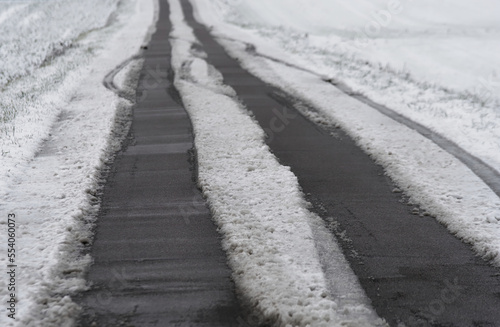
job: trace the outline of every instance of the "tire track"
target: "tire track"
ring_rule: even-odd
[[[346,94],[375,109],[381,113],[394,120],[418,132],[418,133],[432,141],[444,150],[459,160],[478,176],[496,195],[500,197],[500,172],[479,158],[471,154],[452,141],[428,128],[423,125],[408,118],[385,106],[378,103],[359,93],[354,91],[343,82],[325,76],[314,71],[265,54],[259,53],[254,45],[250,43],[226,37],[215,37],[229,40],[234,42],[243,43],[247,46],[245,49],[249,54],[276,62],[289,67],[309,73],[318,77],[325,82],[331,84]]]
[[[339,241],[350,264],[378,314],[389,322],[391,326],[471,326],[493,326],[500,321],[500,313],[497,309],[500,305],[500,275],[497,268],[492,267],[476,256],[470,247],[453,236],[433,218],[414,216],[407,205],[400,202],[400,195],[392,193],[394,186],[377,165],[343,132],[339,131],[339,137],[333,137],[298,113],[291,98],[274,96],[283,92],[266,84],[241,68],[238,62],[229,56],[210,34],[204,26],[195,21],[189,1],[183,0],[183,7],[186,20],[190,24],[208,56],[207,61],[223,74],[225,84],[231,86],[264,130],[275,131],[268,140],[268,145],[282,164],[290,166],[315,209],[339,236]],[[335,281],[335,275],[325,271],[325,278]]]

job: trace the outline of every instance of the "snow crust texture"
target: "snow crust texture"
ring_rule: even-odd
[[[0,4],[0,27],[2,31],[0,38],[0,86],[4,86],[15,79],[32,73],[41,66],[48,63],[72,47],[79,47],[78,40],[93,30],[102,28],[111,21],[112,15],[117,8],[118,0],[93,0],[80,2],[74,1],[39,1],[27,2],[5,1]]]
[[[191,45],[197,42],[190,29],[182,20],[182,13],[178,0],[171,0],[171,6],[174,29],[172,36],[173,52],[172,62],[175,72],[175,84],[189,113],[193,123],[199,168],[199,184],[209,204],[216,222],[223,237],[223,247],[228,255],[239,297],[247,308],[255,314],[256,323],[264,323],[275,326],[372,326],[383,324],[370,307],[355,279],[339,275],[334,283],[348,283],[357,297],[347,294],[332,296],[328,290],[313,237],[312,225],[319,225],[320,218],[309,212],[296,178],[289,168],[279,164],[264,141],[264,132],[235,98],[233,90],[222,84],[221,74],[205,62],[203,53],[192,50]],[[338,265],[345,265],[337,244],[331,239],[339,256]],[[346,264],[345,271],[352,273]]]
[[[0,121],[0,143],[2,164],[0,168],[0,212],[4,218],[0,222],[0,228],[6,231],[7,213],[16,214],[16,258],[17,270],[15,290],[16,308],[15,320],[8,318],[5,309],[0,317],[0,326],[73,326],[80,309],[70,297],[88,286],[82,276],[91,260],[90,256],[81,256],[81,252],[92,240],[91,225],[99,205],[97,196],[102,170],[119,148],[124,134],[128,131],[131,103],[116,96],[102,86],[102,80],[107,73],[138,51],[154,18],[154,1],[120,1],[58,1],[19,3],[0,3],[0,26],[2,42],[0,49],[2,77],[0,101],[3,117]],[[127,66],[116,82],[124,89],[133,88],[133,72],[137,71],[137,64]],[[5,304],[10,297],[7,291],[8,276],[4,273],[0,280],[0,301]],[[7,266],[6,247],[0,252],[0,265]],[[1,233],[0,242],[7,244],[7,233]],[[4,61],[5,51],[10,51]]]

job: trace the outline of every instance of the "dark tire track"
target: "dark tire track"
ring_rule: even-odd
[[[90,251],[94,261],[87,276],[93,287],[76,300],[84,309],[79,322],[82,326],[236,326],[241,315],[225,254],[221,247],[219,234],[194,179],[196,169],[194,160],[192,127],[187,113],[179,102],[172,84],[169,8],[168,2],[162,1],[160,7],[160,18],[147,50],[143,51],[145,61],[139,78],[131,130],[128,142],[117,155],[104,188],[101,208],[97,219],[95,237]],[[136,57],[132,57],[107,75],[104,84],[121,96],[121,92],[113,83],[114,75]],[[151,67],[155,68],[155,74],[151,74]]]
[[[338,137],[334,138],[299,114],[293,107],[293,101],[286,101],[281,96],[278,103],[275,94],[284,93],[265,83],[242,69],[236,60],[228,56],[224,49],[217,43],[204,26],[195,21],[189,0],[182,1],[186,21],[191,25],[208,56],[207,60],[224,75],[224,83],[233,87],[241,100],[253,113],[256,119],[264,129],[276,131],[267,142],[282,164],[290,166],[298,178],[304,192],[315,205],[315,209],[326,219],[333,216],[333,221],[327,221],[345,236],[339,239],[347,258],[379,315],[384,318],[394,327],[403,322],[408,326],[495,326],[500,324],[500,270],[489,265],[475,255],[470,246],[463,243],[452,235],[433,218],[413,215],[408,206],[400,202],[400,196],[391,192],[395,185],[384,175],[382,167],[378,166],[344,133],[339,130]]]
[[[389,108],[374,101],[359,93],[355,92],[345,84],[340,81],[332,79],[328,79],[324,76],[313,71],[271,56],[266,55],[258,52],[253,44],[225,37],[223,38],[235,42],[243,42],[246,46],[246,51],[252,55],[264,58],[284,65],[299,70],[309,73],[318,77],[324,81],[333,85],[346,94],[364,103],[396,121],[416,131],[423,136],[429,139],[446,151],[455,157],[468,167],[498,196],[500,197],[500,172],[479,158],[469,153],[453,142],[436,132],[400,114]]]
[[[103,84],[106,88],[114,93],[118,96],[127,100],[133,103],[135,102],[135,97],[131,97],[127,92],[117,87],[114,81],[115,76],[129,64],[134,61],[143,58],[143,53],[141,50],[139,53],[127,59],[120,64],[107,74],[106,75],[103,80]]]

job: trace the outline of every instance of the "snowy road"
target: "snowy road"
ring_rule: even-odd
[[[192,128],[188,115],[171,91],[171,81],[163,77],[171,75],[169,33],[171,29],[168,6],[163,3],[159,10],[159,19],[148,47],[141,55],[144,59],[138,86],[129,140],[117,156],[104,189],[101,208],[96,222],[96,233],[91,253],[94,260],[87,277],[93,286],[76,301],[83,307],[80,326],[118,326],[122,324],[137,326],[171,326],[177,324],[193,326],[236,326],[240,311],[235,295],[224,253],[221,249],[216,229],[210,218],[210,213],[194,181],[194,162],[190,159],[193,142]],[[113,85],[113,78],[106,78],[107,85]]]
[[[263,129],[271,133],[268,144],[281,163],[291,167],[308,199],[314,204],[314,210],[321,213],[324,219],[332,224],[332,232],[336,232],[343,246],[344,252],[378,313],[392,325],[404,323],[410,326],[433,323],[456,326],[470,326],[478,322],[493,324],[500,321],[500,315],[496,309],[500,304],[497,294],[500,290],[498,271],[476,256],[470,247],[457,239],[431,217],[414,215],[414,206],[409,207],[399,194],[391,191],[397,187],[383,175],[383,171],[340,130],[331,135],[329,129],[321,130],[312,124],[294,108],[305,104],[281,90],[268,86],[239,67],[237,62],[225,55],[224,49],[216,43],[203,27],[195,22],[188,2],[183,2],[186,16],[202,46],[202,50],[208,54],[207,61],[222,73],[225,83],[232,87],[243,104],[253,113]],[[325,269],[325,277],[335,285],[336,274]]]
[[[84,305],[81,325],[92,324],[259,326],[386,326],[384,319],[392,326],[490,326],[500,323],[500,201],[498,188],[500,168],[500,116],[498,91],[499,3],[494,0],[456,1],[310,0],[112,0],[98,1],[56,0],[48,2],[0,2],[0,209],[3,217],[15,216],[16,275],[0,277],[0,300],[15,299],[16,318],[0,315],[1,326],[74,326]],[[132,131],[112,169],[102,197],[102,181],[132,122]],[[145,48],[157,18],[158,3],[163,8],[155,42]],[[6,218],[0,222],[0,241],[7,244],[7,224]],[[4,266],[9,259],[5,246],[0,261]],[[137,102],[133,122],[130,109]]]
[[[212,32],[232,56],[239,59],[245,68],[268,83],[296,95],[312,105],[314,112],[305,108],[302,112],[318,123],[332,127],[339,126],[367,153],[383,166],[386,173],[410,199],[466,243],[470,243],[478,254],[500,267],[500,197],[466,166],[431,142],[422,139],[415,130],[402,127],[390,119],[385,119],[375,110],[348,97],[339,96],[338,89],[323,82],[331,76],[354,91],[431,130],[483,161],[498,172],[498,160],[493,158],[500,155],[498,119],[498,103],[488,100],[487,93],[480,99],[435,86],[433,80],[416,82],[410,73],[402,75],[352,54],[339,52],[334,42],[338,37],[335,25],[340,21],[352,20],[352,25],[363,21],[366,13],[384,3],[360,1],[346,9],[341,2],[324,1],[308,9],[308,15],[292,15],[308,4],[300,0],[292,3],[283,11],[278,11],[282,0],[271,0],[264,7],[244,0],[236,2],[217,1],[211,4],[201,0],[196,2],[197,16],[207,25],[212,26]],[[434,7],[428,1],[411,2],[412,10],[404,10],[394,28],[414,30],[435,29],[436,23],[429,23],[423,15]],[[485,1],[485,7],[472,6],[475,14],[462,21],[464,14],[458,7],[448,8],[437,6],[434,18],[448,23],[451,31],[457,28],[450,21],[460,24],[470,24],[479,17],[481,11],[486,18],[488,10],[496,7],[492,1]],[[312,28],[305,36],[293,28],[296,24],[307,26],[309,16],[318,16],[325,28],[334,28],[325,38],[317,35],[322,29]],[[418,54],[431,61],[433,53],[423,51]],[[386,59],[400,60],[396,52]],[[332,101],[341,101],[342,105],[334,106]],[[381,30],[389,33],[387,37],[392,37],[391,30]],[[331,14],[327,15],[321,10],[326,8]],[[488,66],[494,70],[494,59]],[[279,58],[279,62],[265,58]],[[257,24],[247,22],[256,20],[259,16]],[[495,184],[495,175],[489,182]],[[477,21],[478,27],[486,22]],[[329,15],[336,19],[329,22]],[[456,57],[451,51],[447,56]],[[284,11],[292,17],[283,16]],[[461,6],[470,6],[465,1]],[[422,43],[428,42],[419,38]]]

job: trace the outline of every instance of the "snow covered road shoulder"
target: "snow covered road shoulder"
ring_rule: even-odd
[[[32,74],[28,76],[21,76],[5,86],[8,93],[31,81],[49,83],[25,99],[12,98],[11,107],[26,106],[11,120],[1,122],[5,132],[2,136],[3,166],[0,171],[2,177],[1,210],[3,217],[12,212],[16,217],[16,260],[17,268],[15,296],[16,302],[15,321],[3,313],[0,317],[0,326],[73,326],[80,308],[68,297],[87,287],[83,274],[91,260],[89,256],[80,257],[80,250],[91,242],[91,223],[98,208],[97,190],[101,171],[119,146],[121,139],[128,129],[128,119],[131,103],[118,97],[103,86],[102,81],[106,74],[139,50],[154,18],[154,1],[130,1],[122,2],[111,10],[113,18],[107,27],[88,30],[72,42],[72,47],[79,49],[88,46],[94,49],[91,54],[80,58],[74,53],[60,53],[40,67],[26,67]],[[116,81],[124,88],[130,87],[134,81],[135,65],[129,65]],[[6,293],[8,280],[3,275],[0,280],[1,300],[4,304],[10,296]],[[19,135],[17,131],[34,131],[30,138]],[[7,257],[5,249],[1,253],[0,261],[5,267]],[[78,26],[69,16],[60,23]],[[67,67],[66,61],[78,61],[73,66]],[[16,134],[9,134],[8,126],[13,126]],[[6,244],[6,233],[1,233],[1,241]],[[56,83],[49,82],[56,70]],[[5,227],[6,220],[2,219],[1,226]]]
[[[323,239],[330,248],[334,263],[345,274],[339,274],[333,283],[343,284],[343,289],[352,291],[345,294],[331,294],[324,277],[313,233],[319,234],[324,227],[319,217],[309,212],[296,178],[288,167],[281,166],[270,152],[264,141],[264,132],[234,97],[234,91],[221,83],[221,74],[206,63],[201,52],[192,50],[192,45],[197,42],[190,29],[182,19],[182,12],[178,0],[171,0],[171,17],[174,28],[172,35],[173,55],[172,62],[175,72],[175,84],[189,113],[193,123],[199,168],[199,184],[207,200],[223,238],[223,246],[228,256],[238,294],[244,306],[255,314],[256,322],[279,326],[331,326],[335,325],[370,326],[383,324],[370,307],[365,296],[332,236]]]

